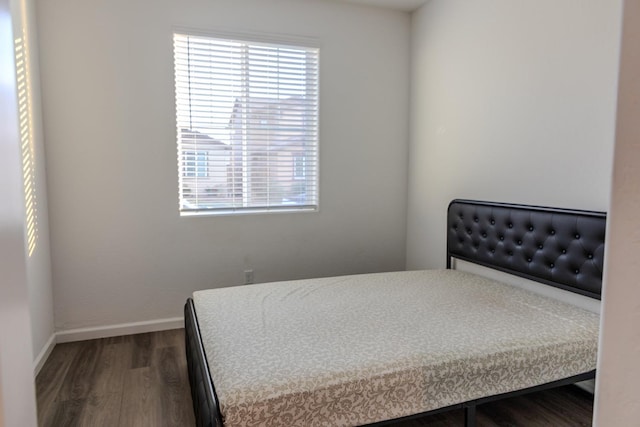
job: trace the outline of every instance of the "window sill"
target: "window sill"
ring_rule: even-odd
[[[298,207],[283,207],[261,208],[222,209],[210,209],[194,210],[180,211],[180,217],[201,217],[224,216],[242,216],[262,214],[298,213],[304,213],[317,212],[319,211],[318,206],[302,206]]]

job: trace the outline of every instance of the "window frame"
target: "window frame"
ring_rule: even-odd
[[[258,45],[265,45],[270,48],[285,48],[315,51],[315,56],[310,64],[315,64],[312,80],[315,84],[310,87],[307,83],[304,87],[306,91],[312,90],[313,94],[311,99],[315,99],[315,112],[313,118],[315,124],[312,128],[315,136],[311,148],[304,148],[313,154],[311,158],[305,158],[304,170],[306,174],[308,161],[312,162],[314,170],[309,178],[299,177],[296,169],[295,160],[298,154],[294,151],[284,150],[280,153],[291,153],[294,160],[290,182],[294,185],[303,184],[313,190],[313,198],[309,204],[285,204],[285,196],[279,204],[269,204],[265,206],[250,206],[215,208],[184,208],[184,202],[188,200],[182,195],[186,187],[183,183],[183,178],[187,177],[186,172],[180,160],[189,152],[194,158],[191,174],[188,178],[193,179],[200,177],[198,163],[198,147],[186,149],[180,146],[180,129],[178,114],[177,71],[174,70],[175,93],[174,98],[176,105],[175,116],[177,133],[176,138],[179,164],[178,169],[178,206],[180,216],[218,216],[275,213],[308,212],[318,212],[320,207],[320,44],[316,38],[287,36],[259,33],[244,33],[224,31],[213,31],[179,27],[174,27],[171,34],[175,44],[175,36],[179,35],[226,40]],[[177,60],[176,51],[174,46],[172,61],[175,68]],[[207,177],[209,173],[208,167],[212,156],[207,153]],[[244,163],[248,161],[248,154],[243,152],[242,156]],[[231,195],[237,188],[233,186],[226,190]],[[243,200],[247,189],[244,182],[243,187]]]

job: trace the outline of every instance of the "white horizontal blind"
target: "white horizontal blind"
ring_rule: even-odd
[[[180,212],[184,214],[213,212],[218,213],[283,210],[314,210],[318,204],[318,72],[319,52],[317,48],[218,38],[174,32],[174,44]]]

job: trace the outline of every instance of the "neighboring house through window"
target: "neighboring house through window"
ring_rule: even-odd
[[[188,177],[208,177],[208,151],[183,151],[183,161],[184,167],[183,176]]]
[[[299,180],[305,179],[306,173],[306,156],[297,153],[293,155],[293,178]]]
[[[242,37],[215,37],[175,32],[174,41],[180,208],[181,214],[255,212],[283,210],[316,210],[318,204],[318,49],[290,42],[276,41],[247,41]]]

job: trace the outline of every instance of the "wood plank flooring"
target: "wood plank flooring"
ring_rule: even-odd
[[[132,427],[194,426],[194,421],[188,381],[184,348],[184,330],[174,330],[62,344],[57,345],[36,379],[39,425],[49,427],[83,426]],[[568,386],[478,406],[478,426],[483,427],[574,427],[591,425],[593,402],[592,396],[572,386]],[[463,411],[453,411],[395,425],[399,427],[463,427]]]
[[[57,345],[35,381],[39,411],[38,415],[39,425],[57,427],[70,426],[190,426],[194,424],[184,351],[184,333],[182,329],[175,330],[62,344]]]

